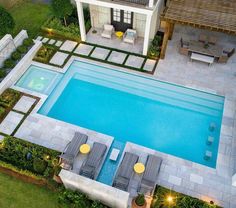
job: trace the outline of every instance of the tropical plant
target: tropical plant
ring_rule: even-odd
[[[17,52],[19,51],[15,51],[11,54],[11,58],[16,61],[20,59],[21,57],[21,53]]]
[[[144,194],[139,194],[135,199],[135,203],[139,206],[143,206],[145,203],[145,199]]]
[[[15,26],[15,23],[13,18],[9,12],[7,10],[0,6],[0,35],[4,35],[8,33],[11,33]]]
[[[66,18],[70,15],[71,15],[73,11],[73,7],[70,1],[71,0],[52,0],[52,3],[51,3],[53,14],[58,18],[62,18],[64,19],[64,23],[66,27],[67,25]]]

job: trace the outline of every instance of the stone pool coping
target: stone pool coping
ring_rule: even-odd
[[[233,146],[229,146],[229,140],[233,140],[233,131],[232,120],[234,119],[235,107],[235,102],[225,97],[225,102],[222,123],[216,169],[205,166],[170,155],[156,151],[161,156],[164,158],[164,162],[162,166],[158,180],[158,184],[195,197],[207,200],[213,200],[226,207],[230,207],[230,202],[232,196],[231,191],[231,181],[232,173],[231,171],[233,163],[231,154]],[[60,137],[57,132],[62,129],[58,128],[55,132],[55,137],[51,136],[48,140],[44,140],[40,141],[32,136],[32,130],[38,136],[39,132],[45,132],[45,125],[42,124],[50,118],[40,115],[36,113],[48,96],[37,93],[33,93],[30,91],[14,86],[12,87],[16,89],[41,98],[41,100],[30,115],[22,125],[20,129],[17,131],[16,136],[27,140],[27,136],[30,141],[46,146],[50,148],[55,148],[55,143]],[[74,60],[79,60],[107,67],[111,67],[110,65],[86,59],[85,58],[71,57],[63,69],[35,62],[31,63],[58,72],[65,73],[66,71]],[[115,66],[111,68],[124,72],[154,79],[166,82],[165,80],[161,80],[151,75],[141,73],[136,71],[133,71]],[[196,88],[196,86],[188,86],[187,87],[203,91],[209,92],[209,89]],[[61,143],[57,147],[60,152],[64,145],[66,145]],[[53,123],[57,125],[59,122],[54,119]],[[64,129],[65,132],[69,132],[72,130]],[[80,129],[77,125],[72,128]],[[63,137],[68,136],[68,134],[63,134],[62,132]],[[38,126],[38,121],[42,126]],[[236,201],[232,201],[236,206]],[[45,133],[42,133],[45,139]],[[53,124],[48,126],[54,126]],[[82,132],[85,131],[81,129]]]

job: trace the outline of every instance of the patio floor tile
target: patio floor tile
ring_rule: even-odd
[[[36,99],[26,96],[22,96],[21,98],[16,104],[13,109],[21,112],[26,113],[30,110],[31,106],[35,103]]]
[[[62,52],[56,52],[56,53],[51,59],[49,63],[54,64],[60,66],[62,66],[66,59],[66,58],[70,55]]]
[[[53,45],[56,41],[57,40],[51,39],[48,43],[48,44]]]
[[[112,52],[109,57],[108,60],[110,62],[121,64],[123,64],[124,61],[127,55],[127,54],[115,51],[112,51]]]
[[[133,67],[136,68],[141,68],[142,65],[144,61],[144,58],[138,56],[132,55],[130,55],[127,60],[125,64],[127,66]]]
[[[77,43],[78,42],[67,40],[66,40],[60,48],[60,50],[71,52],[72,52],[75,47],[76,47]]]
[[[38,36],[36,39],[36,40],[41,41],[42,40],[42,36]]]
[[[61,46],[63,42],[58,40],[55,45],[55,46],[60,47]]]
[[[82,55],[84,55],[88,56],[94,47],[94,46],[89,45],[85,44],[81,44],[83,43],[79,44],[79,46],[75,49],[74,53]]]
[[[6,118],[3,121],[0,126],[0,132],[10,135],[15,129],[19,123],[20,123],[24,116],[23,114],[18,113],[11,111],[10,111]]]
[[[49,38],[43,38],[42,41],[44,43],[48,42]]]
[[[152,72],[155,66],[156,62],[156,61],[157,60],[147,59],[145,64],[143,68],[146,72],[147,71]]]
[[[105,60],[108,55],[110,51],[110,50],[102,48],[96,47],[91,56],[91,57],[99,59]]]

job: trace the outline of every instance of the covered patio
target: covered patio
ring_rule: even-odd
[[[165,31],[162,49],[161,54],[161,58],[164,58],[168,41],[172,39],[173,32],[174,30],[175,24],[179,24],[191,26],[196,28],[200,28],[205,30],[216,31],[234,35],[236,35],[236,1],[230,0],[207,0],[209,1],[201,0],[170,0],[163,14],[162,19],[162,25]]]
[[[107,39],[101,36],[102,30],[101,28],[91,28],[89,32],[87,34],[86,42],[94,44],[96,44],[108,47],[110,48],[114,48],[129,52],[134,53],[142,54],[143,50],[143,48],[144,38],[140,37],[137,38],[135,42],[135,44],[131,44],[123,42],[122,39],[118,38],[114,35],[113,35],[111,39]],[[96,29],[96,33],[92,32]]]

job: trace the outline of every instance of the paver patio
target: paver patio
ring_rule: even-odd
[[[16,104],[13,109],[17,111],[24,112],[22,113],[27,113],[35,102],[36,100],[36,99],[26,96],[22,96],[21,98]]]
[[[109,57],[108,60],[110,62],[116,63],[119,64],[123,64],[125,60],[125,59],[127,56],[127,54],[121,52],[113,51],[112,52]]]
[[[156,62],[156,60],[148,59],[147,59],[143,68],[146,72],[147,71],[152,72],[154,69]]]
[[[143,63],[145,59],[144,58],[133,55],[130,55],[127,60],[125,64],[127,66],[133,67],[136,68],[141,68]]]
[[[91,57],[99,59],[104,60],[106,59],[110,51],[110,50],[98,47],[97,46],[91,55]]]
[[[94,46],[89,45],[81,43],[80,43],[78,47],[75,49],[74,53],[76,54],[88,56],[94,47]]]
[[[74,48],[75,48],[78,43],[74,41],[66,40],[62,45],[60,48],[60,50],[70,52],[72,52]]]
[[[8,135],[12,134],[15,129],[19,123],[20,123],[24,116],[23,114],[17,113],[12,111],[11,110],[5,119],[4,119],[0,125],[0,132],[5,133],[3,134],[8,134]]]
[[[54,64],[60,66],[62,66],[69,55],[70,54],[68,54],[61,52],[56,52],[49,62],[49,63]]]

